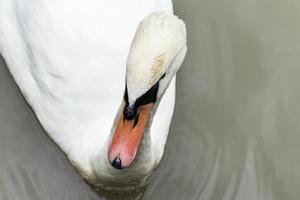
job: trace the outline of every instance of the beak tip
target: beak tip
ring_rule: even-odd
[[[114,158],[112,162],[111,160],[111,164],[114,168],[118,169],[122,169],[122,161],[118,156]]]

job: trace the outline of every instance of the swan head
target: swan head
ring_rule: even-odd
[[[146,127],[148,126],[150,117],[154,115],[155,107],[159,106],[159,102],[182,63],[187,49],[186,44],[186,30],[184,22],[173,15],[161,12],[157,12],[149,15],[142,20],[139,25],[132,43],[127,60],[126,77],[126,84],[124,98],[123,102],[110,143],[108,150],[108,159],[114,168],[121,169],[130,167],[135,158]]]

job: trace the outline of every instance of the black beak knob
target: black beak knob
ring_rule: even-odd
[[[117,157],[111,162],[113,163],[111,163],[114,168],[118,169],[122,169],[122,162],[120,158],[118,157]]]
[[[129,106],[129,105],[125,107],[124,111],[124,115],[125,119],[130,120],[134,119],[135,118],[137,114],[137,110],[135,106]]]

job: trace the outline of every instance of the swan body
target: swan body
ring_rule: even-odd
[[[106,188],[129,188],[143,185],[162,157],[174,108],[175,96],[175,75],[183,60],[186,51],[184,23],[172,14],[172,4],[170,0],[132,0],[126,1],[112,0],[108,1],[100,0],[78,0],[74,1],[62,0],[32,0],[28,1],[8,0],[0,0],[0,50],[17,84],[47,133],[58,145],[79,172],[83,175],[86,180],[95,185]],[[145,125],[144,133],[133,163],[130,167],[119,170],[114,168],[109,161],[107,152],[117,126],[118,118],[122,115],[126,102],[124,102],[124,89],[126,84],[128,95],[128,105],[133,105],[137,99],[151,88],[156,83],[160,85],[157,94],[157,101],[149,115],[149,119]]]

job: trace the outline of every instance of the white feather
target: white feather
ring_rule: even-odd
[[[127,61],[127,83],[129,99],[129,103],[134,103],[134,101],[152,87],[161,77],[166,71],[172,61],[182,48],[186,46],[186,30],[183,21],[171,14],[167,14],[163,12],[155,12],[147,16],[139,25],[131,47]]]

